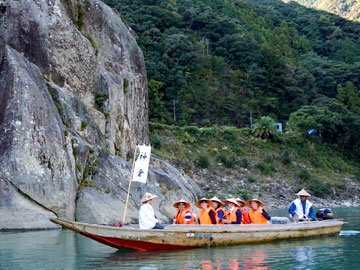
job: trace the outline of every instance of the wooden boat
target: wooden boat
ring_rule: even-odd
[[[52,219],[51,221],[64,227],[70,229],[99,242],[117,248],[125,248],[143,251],[152,250],[179,250],[200,247],[231,245],[262,242],[283,239],[309,237],[339,233],[344,223],[343,221],[334,219],[330,220],[281,224],[253,225],[227,225],[223,226],[207,225],[171,225],[162,230],[155,229],[149,230],[126,227],[115,227],[111,226],[90,224],[58,219]]]

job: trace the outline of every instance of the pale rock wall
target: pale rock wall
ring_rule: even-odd
[[[0,0],[0,194],[0,229],[20,229],[55,228],[48,218],[57,217],[94,223],[110,224],[122,219],[131,169],[131,157],[137,144],[148,143],[148,111],[146,71],[143,55],[128,27],[122,22],[119,15],[99,0]],[[147,185],[136,183],[132,184],[127,222],[136,222],[140,198],[145,191],[152,192],[160,197],[154,204],[159,218],[170,219],[174,212],[173,202],[181,198],[194,202],[201,191],[189,177],[166,162],[153,157]]]

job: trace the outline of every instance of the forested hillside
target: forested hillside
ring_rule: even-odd
[[[358,0],[283,0],[284,2],[288,2],[293,1],[308,7],[310,7],[321,10],[327,11],[338,15],[350,20],[360,21],[360,1]]]
[[[149,83],[150,113],[150,121],[181,125],[195,124],[200,126],[221,125],[231,125],[242,127],[249,125],[249,112],[252,111],[255,118],[264,115],[270,116],[277,121],[285,123],[291,114],[295,115],[295,126],[303,133],[309,128],[317,128],[323,141],[335,145],[341,150],[353,156],[359,155],[360,109],[359,89],[360,69],[360,25],[331,14],[306,8],[296,3],[287,4],[273,0],[184,0],[180,1],[150,0],[103,0],[108,4],[117,9],[138,36],[138,43],[143,50],[145,56]]]

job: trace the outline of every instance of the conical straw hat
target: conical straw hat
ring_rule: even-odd
[[[239,203],[237,202],[235,198],[229,198],[228,200],[227,198],[224,202],[225,204],[232,203],[237,206],[240,207]]]
[[[304,189],[303,189],[296,194],[296,195],[301,196],[305,196],[310,197],[311,195]]]
[[[248,206],[251,207],[251,201],[255,201],[262,207],[264,207],[264,203],[258,199],[254,199],[256,198],[248,200],[244,203]]]
[[[215,196],[211,198],[210,201],[218,202],[220,204],[218,205],[223,205],[223,203],[224,202],[220,201],[220,199]]]
[[[211,206],[211,201],[208,199],[204,197],[200,199],[194,204],[199,208],[201,208],[201,203],[202,201],[206,201],[208,206]]]
[[[174,203],[173,206],[176,208],[178,208],[178,206],[180,203],[184,203],[185,204],[185,208],[190,208],[191,204],[186,201],[182,199],[180,199],[180,200]]]
[[[141,203],[143,203],[155,198],[157,198],[157,196],[150,193],[146,192],[143,196],[141,200]]]
[[[237,201],[240,206],[240,207],[245,206],[245,201],[241,200],[243,199],[238,198],[234,199]]]

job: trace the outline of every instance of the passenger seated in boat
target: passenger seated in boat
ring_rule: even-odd
[[[217,223],[216,215],[216,211],[212,208],[210,200],[206,198],[202,198],[196,202],[196,206],[201,209],[199,214],[198,221],[200,225],[207,225],[212,224],[216,225]]]
[[[191,204],[182,199],[173,204],[173,205],[176,209],[176,214],[175,212],[173,223],[176,224],[194,224],[194,217],[190,209]]]
[[[141,201],[142,204],[139,211],[139,225],[140,229],[164,229],[164,225],[161,225],[162,222],[155,217],[154,211],[152,206],[154,197],[155,198],[157,198],[157,196],[149,193],[145,193]]]
[[[235,198],[236,202],[240,205],[240,209],[242,214],[242,222],[240,223],[245,224],[250,224],[250,220],[248,210],[247,210],[248,208],[243,200],[239,198]]]
[[[270,215],[267,213],[264,207],[264,203],[261,201],[257,199],[253,199],[246,201],[246,205],[250,208],[249,213],[250,220],[251,224],[267,224],[267,221],[271,219]]]
[[[218,225],[223,224],[224,224],[223,220],[225,219],[225,215],[224,217],[225,212],[223,208],[222,207],[223,204],[216,196],[210,199],[212,206],[216,212],[217,222]]]
[[[223,202],[228,206],[228,208],[225,213],[226,220],[225,218],[224,222],[226,224],[241,224],[242,216],[241,209],[240,211],[240,206],[233,197],[229,199],[227,199]]]
[[[301,191],[296,194],[297,196],[298,194],[299,198],[295,199],[291,204],[288,210],[289,213],[292,220],[296,221],[309,220],[307,219],[316,220],[314,211],[313,206],[311,202],[306,199],[311,196],[306,190],[302,189]]]

